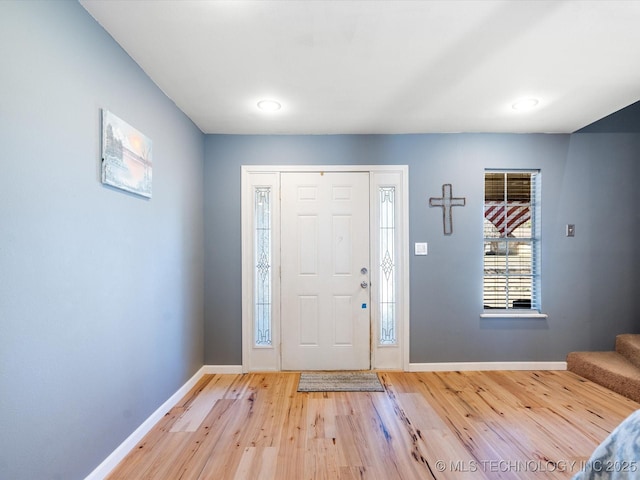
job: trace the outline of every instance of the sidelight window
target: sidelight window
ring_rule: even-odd
[[[396,270],[395,245],[396,230],[395,225],[395,187],[379,187],[379,209],[380,213],[379,224],[380,245],[379,254],[379,271],[380,285],[378,290],[379,294],[379,302],[380,322],[379,341],[380,345],[396,345],[397,338],[396,314],[397,310],[396,299]]]
[[[271,242],[271,187],[256,187],[254,191],[255,225],[254,257],[255,261],[254,280],[254,341],[256,346],[272,346],[272,313],[271,282],[272,261]]]

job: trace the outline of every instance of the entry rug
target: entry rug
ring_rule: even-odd
[[[340,373],[325,373],[301,373],[298,388],[298,392],[383,392],[384,390],[380,382],[376,373],[368,372]]]

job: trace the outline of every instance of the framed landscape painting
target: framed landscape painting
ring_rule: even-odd
[[[152,143],[149,138],[107,110],[102,110],[102,183],[148,198],[152,197]]]

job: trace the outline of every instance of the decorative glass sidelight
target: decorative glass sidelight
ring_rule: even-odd
[[[254,301],[254,342],[256,346],[272,346],[271,326],[272,320],[271,285],[271,187],[255,187],[255,257],[254,286],[255,290]]]
[[[379,341],[380,345],[397,345],[396,306],[396,272],[395,249],[395,187],[379,187],[380,232],[379,255],[379,304],[380,320]]]

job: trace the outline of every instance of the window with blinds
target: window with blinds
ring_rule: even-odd
[[[484,264],[483,301],[485,310],[497,309],[506,310],[519,309],[540,311],[540,171],[502,171],[486,170],[485,175],[484,218]]]

